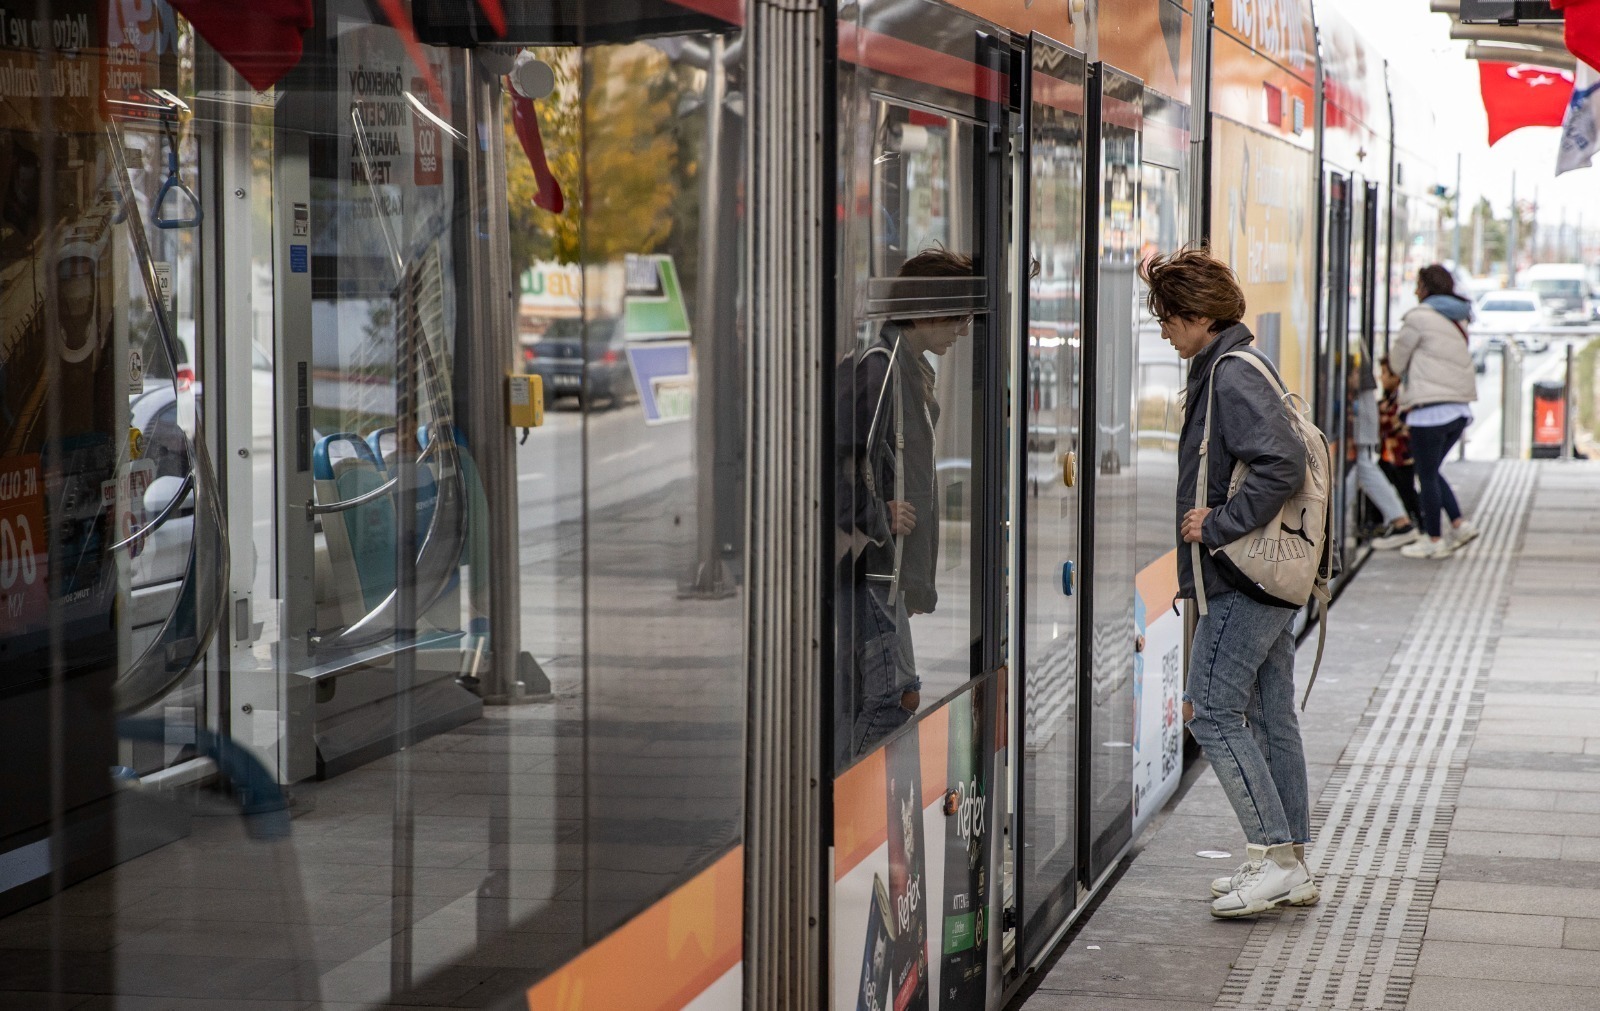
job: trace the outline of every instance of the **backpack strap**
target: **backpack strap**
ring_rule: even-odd
[[[897,334],[893,348],[875,345],[866,351],[864,357],[876,354],[883,354],[888,360],[884,383],[878,395],[867,437],[868,459],[863,469],[863,477],[870,493],[881,497],[871,461],[872,448],[876,440],[883,406],[886,395],[891,400],[892,438],[891,442],[894,476],[893,501],[904,501],[905,491],[903,394],[895,372],[902,335]],[[905,539],[904,534],[893,534],[894,546],[893,572],[887,577],[889,583],[888,602],[891,607],[897,603]]]
[[[1207,508],[1207,480],[1209,448],[1212,426],[1216,372],[1222,361],[1228,358],[1237,358],[1248,361],[1268,382],[1281,399],[1291,396],[1273,369],[1259,356],[1241,348],[1223,354],[1212,364],[1207,386],[1207,407],[1198,469],[1195,508]],[[1201,616],[1208,614],[1208,602],[1204,582],[1201,550],[1199,542],[1190,544],[1192,560],[1192,572],[1196,593],[1198,611]]]

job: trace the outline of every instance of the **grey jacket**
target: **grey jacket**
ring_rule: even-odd
[[[1265,524],[1303,483],[1306,464],[1305,448],[1293,427],[1286,407],[1264,377],[1248,363],[1229,359],[1216,367],[1215,410],[1209,451],[1207,501],[1212,510],[1202,526],[1202,548],[1218,548]],[[1181,538],[1182,517],[1195,505],[1201,443],[1203,443],[1212,366],[1220,355],[1252,345],[1254,335],[1241,323],[1223,331],[1191,361],[1185,399],[1185,415],[1180,437],[1176,506],[1179,550],[1177,554],[1180,599],[1195,598],[1191,553]],[[1201,551],[1208,597],[1229,588],[1207,552]],[[1250,472],[1235,495],[1228,499],[1228,485],[1236,460],[1246,462]]]
[[[1447,403],[1473,403],[1477,394],[1476,377],[1466,336],[1457,324],[1433,307],[1424,303],[1406,312],[1389,354],[1391,369],[1402,378],[1398,399],[1400,410],[1405,413],[1417,407]]]

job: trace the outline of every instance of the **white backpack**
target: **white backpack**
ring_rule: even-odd
[[[1307,465],[1301,485],[1265,525],[1211,551],[1213,562],[1226,574],[1236,589],[1263,603],[1298,609],[1314,599],[1318,604],[1319,639],[1312,674],[1301,705],[1303,710],[1319,669],[1324,646],[1334,558],[1330,537],[1332,524],[1331,455],[1326,435],[1308,418],[1309,409],[1302,397],[1287,391],[1273,369],[1260,356],[1240,349],[1221,355],[1212,366],[1203,439],[1201,443],[1195,508],[1207,508],[1207,463],[1214,403],[1215,370],[1222,360],[1232,357],[1247,361],[1265,377],[1284,403],[1296,434],[1305,445]],[[1199,542],[1191,544],[1192,564],[1199,614],[1208,614]],[[1228,498],[1236,494],[1250,468],[1238,460],[1230,477]]]

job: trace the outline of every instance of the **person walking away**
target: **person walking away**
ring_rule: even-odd
[[[1380,380],[1383,394],[1378,403],[1381,448],[1379,466],[1400,497],[1414,524],[1420,525],[1422,513],[1416,487],[1414,465],[1409,432],[1400,416],[1398,400],[1399,376],[1392,370],[1389,357],[1380,360]]]
[[[1180,543],[1202,545],[1198,574],[1187,546],[1178,552],[1179,599],[1196,600],[1196,577],[1202,578],[1209,606],[1196,625],[1183,707],[1184,722],[1208,757],[1247,839],[1248,859],[1233,876],[1212,882],[1212,915],[1227,918],[1255,914],[1284,904],[1303,905],[1319,901],[1318,889],[1304,863],[1304,847],[1309,841],[1309,803],[1304,751],[1294,707],[1294,609],[1263,603],[1228,583],[1210,553],[1256,529],[1276,515],[1304,481],[1307,453],[1276,390],[1251,363],[1222,356],[1243,349],[1267,362],[1242,321],[1247,304],[1233,271],[1202,247],[1186,247],[1168,257],[1154,256],[1141,267],[1150,312],[1160,321],[1162,335],[1190,365],[1180,440],[1176,509]],[[1225,503],[1212,509],[1195,509],[1200,458],[1209,409],[1215,411],[1207,453],[1207,501]],[[1229,484],[1236,461],[1248,466],[1248,474],[1230,497]]]
[[[1454,292],[1454,280],[1449,270],[1436,263],[1420,269],[1416,291],[1420,304],[1406,313],[1389,355],[1393,370],[1400,376],[1398,404],[1410,433],[1422,515],[1422,526],[1426,536],[1400,550],[1407,558],[1442,559],[1478,536],[1478,529],[1464,516],[1451,486],[1439,469],[1473,418],[1470,405],[1476,400],[1476,381],[1465,323],[1471,319],[1471,303]],[[1441,507],[1451,522],[1447,537],[1444,533],[1440,518]]]
[[[1352,364],[1349,383],[1353,413],[1353,431],[1354,467],[1348,471],[1345,486],[1346,501],[1353,500],[1357,485],[1379,511],[1384,525],[1372,542],[1374,549],[1385,550],[1400,548],[1415,541],[1419,534],[1398,492],[1378,464],[1378,450],[1382,440],[1376,382],[1365,357]]]

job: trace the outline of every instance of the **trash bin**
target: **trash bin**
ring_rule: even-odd
[[[1533,384],[1531,457],[1536,458],[1559,458],[1564,448],[1567,421],[1566,412],[1566,384],[1557,380],[1541,380]]]

